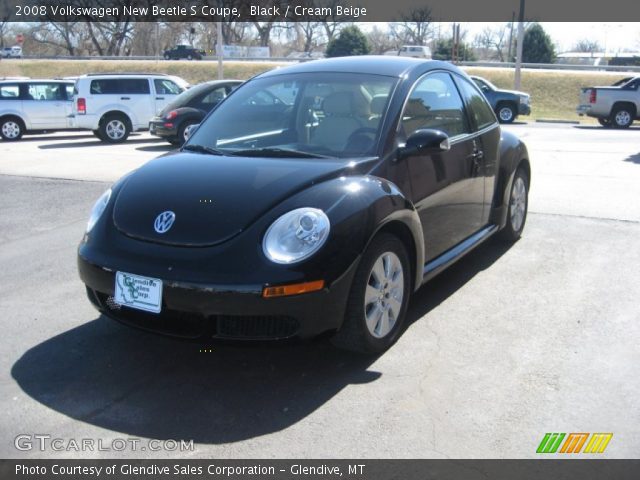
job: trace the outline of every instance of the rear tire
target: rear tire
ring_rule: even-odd
[[[0,137],[5,141],[17,141],[21,139],[25,131],[25,126],[21,119],[12,116],[8,116],[3,118],[0,122]]]
[[[100,131],[101,130],[92,130],[93,135],[97,137],[99,139],[103,141],[105,141],[104,140]]]
[[[365,252],[356,271],[347,303],[343,325],[330,341],[339,348],[362,353],[380,353],[389,348],[398,338],[403,329],[409,297],[411,292],[411,271],[408,254],[404,245],[396,236],[386,233],[382,233],[374,238]]]
[[[612,125],[611,122],[610,118],[598,118],[597,120],[600,125],[606,128],[611,128]]]
[[[178,145],[182,145],[186,142],[187,138],[185,137],[185,133],[187,129],[191,126],[196,124],[198,122],[186,121],[179,127],[178,131],[178,135],[177,140],[179,142]]]
[[[166,60],[170,60],[171,58],[169,54],[164,54],[164,59]]]
[[[509,198],[509,204],[507,216],[507,223],[500,233],[500,238],[504,241],[511,243],[515,242],[520,239],[525,226],[528,209],[528,198],[529,180],[526,171],[523,167],[519,167],[514,177]]]
[[[621,105],[615,107],[612,112],[610,117],[610,121],[613,127],[621,129],[629,128],[633,122],[635,115],[633,109],[625,105]]]
[[[106,116],[105,116],[101,122],[99,130],[101,140],[105,142],[115,144],[125,142],[131,132],[131,127],[128,118],[121,114],[111,114]]]

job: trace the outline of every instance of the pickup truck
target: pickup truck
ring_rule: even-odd
[[[630,77],[608,86],[581,88],[580,103],[577,109],[577,114],[596,118],[603,127],[629,128],[635,119],[640,119],[640,77]]]

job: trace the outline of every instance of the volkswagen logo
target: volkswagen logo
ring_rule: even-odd
[[[174,212],[170,211],[164,211],[157,216],[154,223],[154,228],[157,233],[162,234],[167,232],[172,226],[175,220],[176,216]]]

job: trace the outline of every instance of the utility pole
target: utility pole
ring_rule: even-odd
[[[524,29],[525,0],[520,0],[520,6],[518,27],[517,38],[517,47],[516,62],[514,80],[514,90],[520,90],[521,86],[521,73],[522,53],[523,49]]]
[[[512,57],[513,37],[513,31],[515,20],[515,11],[513,11],[512,14],[512,18],[510,28],[510,30],[508,48],[507,62],[511,62]]]
[[[216,33],[217,48],[216,46],[218,61],[218,80],[222,80],[224,76],[223,71],[223,51],[222,28],[222,22],[217,22],[217,35]]]

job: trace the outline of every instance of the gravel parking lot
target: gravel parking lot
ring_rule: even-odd
[[[380,357],[366,358],[337,351],[321,341],[284,346],[211,346],[211,350],[136,331],[100,317],[88,302],[76,272],[75,253],[92,203],[112,180],[171,148],[148,134],[135,134],[123,145],[104,145],[89,133],[66,132],[28,137],[17,143],[0,142],[0,326],[4,336],[0,348],[0,402],[1,458],[43,458],[161,458],[167,452],[127,448],[123,451],[17,450],[14,445],[15,436],[41,434],[63,439],[100,439],[105,444],[124,438],[194,440],[194,451],[171,451],[171,456],[233,458],[410,458],[531,458],[546,432],[610,432],[614,434],[603,458],[635,458],[640,450],[640,247],[640,128],[619,131],[587,126],[540,124],[508,126],[527,142],[532,160],[530,211],[523,239],[509,249],[492,241],[422,288],[410,303],[410,325],[395,347]]]

